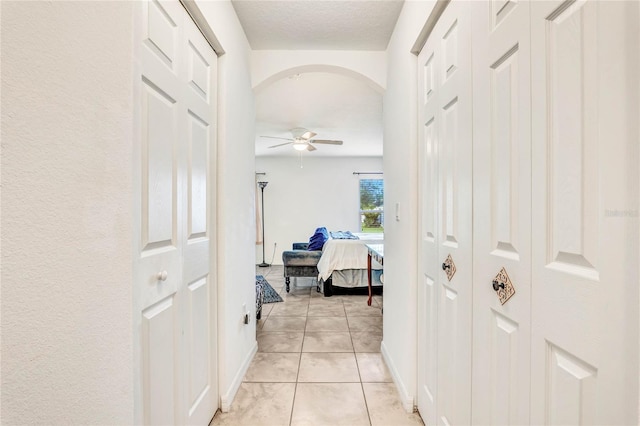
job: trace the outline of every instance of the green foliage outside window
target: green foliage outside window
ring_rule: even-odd
[[[383,210],[384,202],[383,179],[360,179],[360,204],[361,230],[364,232],[383,232],[383,224],[384,214]]]

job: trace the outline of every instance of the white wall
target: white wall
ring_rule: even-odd
[[[267,263],[282,264],[282,251],[290,250],[293,242],[307,242],[317,227],[324,226],[330,231],[348,231],[357,232],[359,228],[359,177],[352,172],[382,172],[382,157],[314,157],[312,153],[303,153],[301,169],[299,157],[256,157],[256,172],[266,172],[265,176],[260,175],[256,178],[269,182],[264,191],[265,255]],[[256,245],[256,261],[262,262],[262,245]],[[274,243],[278,244],[274,256]],[[366,177],[380,178],[380,175]]]
[[[2,1],[2,333],[2,424],[129,424],[133,423],[132,227],[132,42],[132,2],[14,2]]]
[[[410,51],[436,1],[406,1],[404,5],[388,47],[387,89],[384,98],[384,137],[385,211],[395,213],[395,204],[400,203],[400,221],[395,221],[389,214],[385,223],[385,287],[383,337],[382,351],[398,388],[405,408],[409,410],[413,408],[416,391],[417,359],[416,323],[417,307],[417,211],[418,207],[417,190],[417,58]]]
[[[218,58],[219,79],[218,128],[217,227],[218,253],[217,264],[219,344],[219,372],[222,409],[226,411],[234,397],[251,360],[257,350],[255,322],[255,199],[254,186],[255,114],[250,72],[250,48],[230,1],[196,1],[226,53]],[[252,322],[248,325],[243,324],[243,305],[252,310]]]

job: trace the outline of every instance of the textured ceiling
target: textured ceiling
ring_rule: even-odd
[[[402,0],[346,1],[333,0],[327,1],[303,0],[280,1],[276,0],[231,0],[252,49],[257,50],[368,50],[381,51],[386,50],[389,40],[403,4]]]
[[[298,154],[290,145],[273,148],[269,146],[287,142],[283,140],[260,137],[262,136],[291,137],[290,129],[302,127],[317,133],[316,139],[343,140],[342,146],[324,145],[314,145],[318,150],[311,152],[303,152],[304,155],[323,156],[382,156],[382,95],[361,81],[337,74],[317,72],[301,74],[296,78],[285,78],[276,82],[262,90],[256,95],[256,134],[256,156],[294,156]]]
[[[325,72],[302,73],[296,78],[286,77],[258,91],[256,95],[256,156],[294,156],[299,154],[290,145],[271,149],[266,147],[287,141],[259,137],[263,135],[290,138],[292,129],[300,126],[317,133],[317,139],[344,140],[343,146],[316,145],[317,151],[302,153],[311,156],[382,156],[382,95],[358,79]],[[329,0],[231,0],[252,49],[267,50],[382,51],[386,49],[403,5],[403,0],[357,0],[351,1]]]

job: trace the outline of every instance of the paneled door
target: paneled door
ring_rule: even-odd
[[[439,65],[441,52],[435,49],[436,43],[429,39],[418,57],[418,67],[419,129],[418,133],[419,143],[419,178],[420,214],[419,225],[420,247],[418,291],[418,382],[417,403],[418,409],[426,424],[435,425],[436,421],[438,324],[438,287],[436,283],[440,273],[439,256],[440,235],[439,228],[439,210],[438,126],[441,121],[436,98],[439,86],[435,84],[439,79]]]
[[[637,152],[638,148],[638,6],[636,1],[577,1],[531,2],[532,90],[532,209],[532,329],[531,424],[638,424],[638,285],[637,266],[639,257],[637,244],[638,226]]]
[[[216,56],[179,2],[156,0],[139,3],[140,43],[138,47],[141,69],[137,86],[140,91],[140,148],[135,153],[140,166],[139,190],[135,198],[138,218],[136,228],[138,232],[134,264],[135,280],[134,307],[136,314],[134,351],[138,370],[136,390],[139,420],[147,424],[208,424],[217,408],[217,372],[215,356],[215,319],[210,254],[213,196],[211,181],[214,149]]]
[[[217,97],[216,85],[217,69],[217,57],[194,23],[185,13],[183,46],[185,63],[185,77],[184,105],[182,112],[186,122],[186,132],[181,140],[186,146],[186,176],[185,211],[183,241],[183,267],[184,299],[182,320],[184,361],[182,373],[185,385],[184,396],[187,404],[183,413],[186,417],[186,423],[197,425],[208,424],[218,407],[217,370],[214,360],[217,353],[217,342],[213,317],[215,304],[211,257],[213,198],[215,194],[212,177],[215,148],[215,108]]]
[[[473,126],[474,262],[473,327],[473,423],[485,425],[529,424],[531,264],[531,158],[529,2],[499,1],[474,2],[473,39],[473,81],[474,91]],[[506,276],[511,283],[515,294],[503,283]]]
[[[428,424],[469,424],[471,417],[471,336],[472,273],[472,86],[470,38],[470,11],[464,2],[452,1],[441,16],[419,57],[420,112],[420,166],[421,228],[419,300],[418,407]]]

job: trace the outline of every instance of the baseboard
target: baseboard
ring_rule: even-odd
[[[414,413],[414,399],[412,395],[408,392],[405,385],[401,379],[399,375],[398,371],[395,365],[392,361],[390,357],[384,341],[383,341],[381,345],[381,353],[390,373],[399,393],[400,400],[403,407],[407,413]]]
[[[230,387],[221,397],[221,406],[220,408],[223,413],[229,412],[232,403],[237,393],[245,375],[258,349],[257,341],[241,366],[241,367],[231,383]]]

